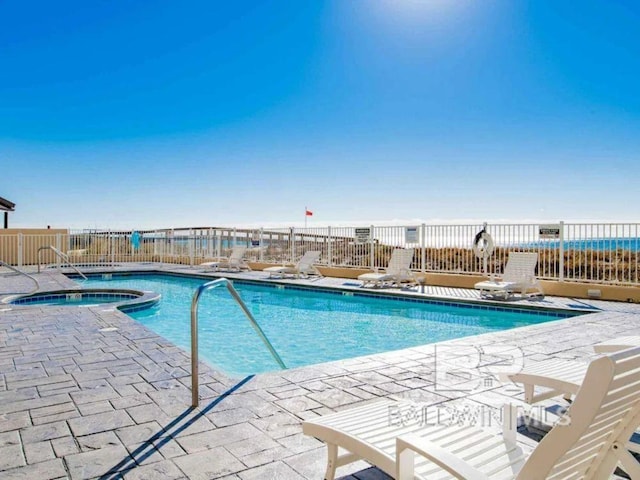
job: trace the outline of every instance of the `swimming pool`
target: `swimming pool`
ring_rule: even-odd
[[[234,286],[286,364],[290,368],[410,347],[444,340],[534,324],[571,316],[560,312],[520,312],[468,306],[458,306],[383,298],[371,295],[364,296],[289,287],[285,288],[235,281]],[[279,368],[235,302],[225,288],[215,288],[201,297],[199,308],[199,339],[200,355],[216,368],[231,376],[240,376],[274,370]],[[122,288],[156,292],[162,295],[160,302],[154,307],[128,314],[133,318],[187,351],[190,347],[190,302],[197,287],[208,279],[160,274],[113,275],[111,279],[93,275],[83,284],[89,287]]]

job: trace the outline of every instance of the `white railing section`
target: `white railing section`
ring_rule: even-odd
[[[472,251],[474,236],[484,225],[478,224],[446,225],[421,224],[401,226],[366,226],[356,227],[334,226],[327,227],[242,229],[238,228],[200,228],[150,230],[138,232],[138,242],[133,242],[133,231],[82,231],[49,235],[0,235],[0,259],[18,267],[37,264],[37,249],[48,244],[65,253],[70,261],[76,265],[113,266],[120,262],[142,262],[177,263],[195,266],[214,257],[227,256],[235,244],[248,246],[246,259],[251,262],[275,263],[296,262],[307,250],[321,250],[320,265],[356,269],[385,268],[393,248],[406,247],[416,249],[412,266],[415,271],[454,274],[484,274],[483,263]],[[537,273],[540,279],[630,285],[640,285],[640,224],[623,223],[577,224],[559,222],[552,225],[526,224],[487,224],[487,230],[496,244],[495,252],[488,260],[486,273],[501,273],[509,252],[513,250],[538,252],[539,258]],[[48,262],[59,261],[50,251]]]

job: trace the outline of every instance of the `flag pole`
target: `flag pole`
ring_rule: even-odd
[[[307,227],[307,208],[305,205],[304,220],[305,220],[304,224],[305,230]]]

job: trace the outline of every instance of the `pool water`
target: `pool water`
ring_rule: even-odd
[[[566,315],[537,314],[412,302],[293,289],[281,289],[235,281],[234,286],[285,363],[290,368],[411,347],[444,340],[534,324],[561,318]],[[275,370],[279,367],[225,287],[221,286],[205,292],[199,300],[199,339],[200,355],[216,368],[231,376],[241,376]],[[185,350],[190,350],[190,305],[195,289],[208,280],[159,274],[117,276],[110,279],[91,277],[83,284],[87,287],[121,288],[153,291],[162,295],[156,307],[128,314],[133,318]]]

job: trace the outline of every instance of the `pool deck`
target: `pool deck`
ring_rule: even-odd
[[[51,307],[0,305],[0,477],[4,479],[112,478],[139,479],[322,479],[325,469],[326,449],[322,443],[301,434],[301,421],[338,410],[353,407],[384,397],[426,402],[437,408],[460,405],[479,409],[501,406],[507,399],[522,400],[521,389],[489,380],[484,367],[497,360],[493,354],[481,359],[465,376],[436,377],[435,365],[449,344],[471,357],[474,351],[510,348],[522,353],[526,365],[553,357],[584,360],[593,355],[592,345],[606,339],[635,333],[640,319],[640,304],[548,297],[541,301],[525,300],[499,304],[539,306],[549,308],[595,308],[595,313],[546,323],[396,351],[265,374],[245,379],[231,379],[202,363],[200,370],[200,408],[191,410],[190,355],[112,307]],[[424,292],[398,292],[410,296],[473,300],[479,298],[475,290],[426,286]],[[346,480],[369,480],[389,478],[363,461],[338,469],[338,476]],[[35,275],[42,291],[78,287],[77,283],[54,270]],[[13,292],[30,290],[32,284],[24,277],[0,275],[0,299]],[[362,290],[351,280],[326,278],[314,280],[288,280],[284,283]],[[183,273],[201,273],[201,267],[162,266],[161,270]],[[263,271],[226,275],[230,278],[265,279]],[[119,270],[156,270],[158,266],[140,264],[115,268]],[[531,447],[534,440],[519,434],[520,442]]]

